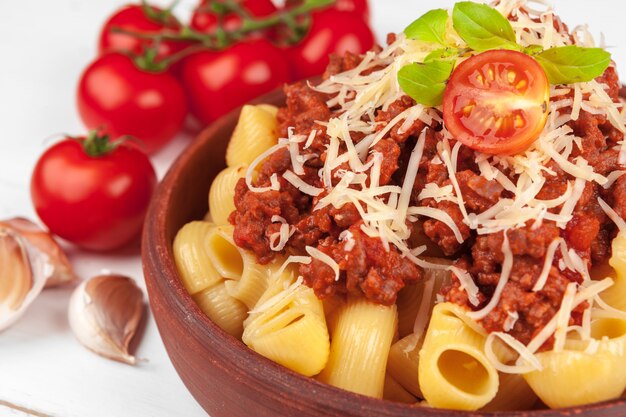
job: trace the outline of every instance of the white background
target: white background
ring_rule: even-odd
[[[125,2],[118,0],[44,0],[10,1],[4,0],[0,28],[0,218],[19,215],[35,218],[29,197],[28,186],[32,167],[52,136],[60,133],[85,134],[76,112],[74,100],[76,83],[82,70],[94,56],[99,27],[108,15]],[[49,290],[39,297],[19,323],[0,335],[0,416],[21,416],[26,414],[7,407],[6,403],[35,411],[39,415],[78,417],[93,416],[112,417],[139,416],[164,417],[205,415],[186,390],[168,360],[154,323],[151,318],[137,355],[148,360],[135,368],[103,359],[82,348],[73,338],[66,319],[66,307],[70,290]],[[556,10],[570,27],[588,22],[594,35],[604,34],[610,48],[617,64],[626,66],[626,26],[624,22],[626,3],[618,0],[555,0]],[[387,32],[402,30],[407,24],[430,8],[451,6],[454,1],[396,0],[372,0],[373,27],[382,41]],[[70,249],[70,256],[81,278],[88,278],[106,269],[132,276],[144,287],[138,251],[100,256]],[[161,177],[175,157],[192,139],[181,135],[169,146],[152,159]],[[195,1],[181,1],[177,14],[183,19],[188,17]]]

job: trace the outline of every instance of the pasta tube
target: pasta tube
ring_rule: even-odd
[[[609,275],[614,279],[614,285],[606,290],[601,294],[601,298],[611,306],[622,311],[626,311],[626,232],[620,232],[615,238],[612,243],[612,256],[609,261],[609,264],[613,269]],[[604,279],[606,275],[599,277]]]
[[[363,298],[349,298],[346,304],[341,308],[332,336],[331,352],[328,364],[319,377],[321,381],[346,390],[382,399],[387,359],[397,324],[397,313],[395,305],[390,307],[375,304]]]
[[[301,284],[301,279],[293,283],[293,276],[288,270],[277,277],[273,277],[270,285],[258,304],[245,322],[242,340],[252,349],[264,356],[286,367],[306,376],[313,376],[320,372],[327,363],[330,343],[321,301],[315,296],[313,290]]]
[[[234,199],[236,185],[239,179],[245,177],[247,165],[240,164],[224,169],[217,175],[212,184],[210,189],[208,198],[209,208],[213,222],[218,225],[224,225],[228,224],[228,216],[235,210]]]
[[[260,155],[272,146],[276,145],[278,136],[278,123],[276,118],[277,108],[269,105],[245,105],[242,109],[239,120],[228,145],[226,153],[226,162],[229,167],[233,167],[237,165],[244,164],[249,165]]]
[[[218,273],[226,279],[225,286],[229,294],[241,301],[250,309],[255,305],[267,287],[269,274],[269,268],[259,264],[253,254],[237,246],[233,240],[233,227],[229,225],[216,227],[211,230],[206,239],[206,250],[208,258]]]
[[[419,385],[418,375],[419,355],[424,339],[414,334],[412,334],[401,339],[392,345],[388,358],[387,369],[388,374],[404,388],[417,397],[424,398]]]
[[[537,353],[537,357],[543,369],[525,374],[524,378],[543,402],[552,408],[575,406],[617,398],[622,395],[626,387],[626,321],[615,318],[602,318],[595,320],[592,324],[592,340],[587,342],[574,341],[566,344],[566,349],[559,352],[553,351]]]
[[[206,237],[216,228],[213,224],[202,221],[195,221],[187,224],[178,232],[174,240],[173,247],[173,253],[176,265],[182,282],[189,294],[193,295],[202,291],[214,285],[222,280],[222,275],[214,268],[206,249],[205,243]]]
[[[419,366],[419,378],[420,388],[427,402],[434,407],[467,410],[476,410],[488,404],[496,395],[499,383],[497,371],[484,354],[485,337],[470,328],[459,316],[464,314],[461,307],[448,303],[443,303],[435,306],[420,355]]]
[[[244,304],[229,295],[223,282],[204,290],[194,295],[193,298],[204,313],[221,328],[228,333],[237,338],[241,338],[243,331],[243,323],[248,314],[248,310]]]

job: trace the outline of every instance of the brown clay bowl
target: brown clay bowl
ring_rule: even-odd
[[[227,334],[205,316],[186,292],[179,279],[172,256],[172,243],[176,233],[186,222],[203,217],[207,210],[207,194],[212,180],[225,165],[224,157],[227,143],[235,126],[239,113],[237,109],[209,127],[197,139],[176,161],[157,190],[148,213],[144,231],[142,249],[143,265],[151,307],[162,338],[170,358],[180,377],[200,405],[213,417],[419,417],[473,417],[488,416],[511,417],[548,417],[567,416],[626,417],[626,398],[573,409],[514,412],[476,413],[429,409],[374,399],[344,391],[302,376],[278,365],[248,349],[242,342]],[[257,101],[279,105],[284,104],[283,91],[275,91]]]

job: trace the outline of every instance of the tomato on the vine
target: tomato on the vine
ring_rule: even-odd
[[[174,16],[154,6],[127,5],[115,12],[105,23],[100,33],[98,44],[99,55],[109,52],[121,52],[142,55],[146,49],[155,45],[153,40],[140,38],[130,34],[116,33],[114,29],[120,29],[145,35],[157,35],[164,32],[178,33],[182,26]],[[158,45],[157,59],[166,58],[182,50],[187,44],[183,42],[171,41],[161,41]]]
[[[251,39],[233,45],[222,51],[202,51],[189,56],[182,63],[181,78],[190,106],[191,111],[202,123],[209,124],[228,112],[245,103],[284,84],[289,81],[289,70],[287,62],[279,50],[268,41],[263,39]]]
[[[98,58],[85,70],[80,79],[77,95],[78,110],[83,121],[89,129],[101,128],[114,137],[125,135],[133,135],[145,144],[147,152],[154,152],[167,143],[181,128],[187,113],[187,103],[183,89],[178,80],[168,72],[151,72],[138,68],[130,57],[118,53],[109,53]]]
[[[462,62],[453,72],[444,93],[443,113],[445,125],[453,136],[465,145],[475,150],[492,154],[513,154],[521,152],[528,148],[540,134],[544,127],[547,119],[550,95],[548,79],[544,71],[537,61],[528,55],[516,51],[504,50],[492,50],[472,57]]]
[[[336,10],[350,12],[359,15],[364,21],[369,21],[370,15],[370,10],[368,0],[337,0],[334,4],[328,7]],[[304,0],[287,0],[284,7],[290,8],[298,6],[302,4]]]
[[[155,172],[147,156],[132,143],[124,142],[111,143],[106,136],[93,131],[87,138],[66,138],[46,150],[36,164],[31,181],[31,196],[37,214],[53,233],[86,249],[101,251],[113,250],[129,244],[138,238],[146,211],[157,182]]]
[[[190,23],[191,28],[200,32],[207,33],[214,33],[218,27],[219,23],[219,17],[214,13],[207,10],[210,4],[210,0],[202,0],[199,5],[194,11]],[[238,0],[237,3],[242,9],[254,17],[263,17],[271,15],[278,10],[271,0]],[[229,13],[223,16],[222,27],[226,30],[231,30],[238,29],[241,25],[241,17],[234,13]]]
[[[322,74],[328,64],[330,54],[343,54],[347,52],[363,53],[372,48],[374,44],[374,35],[366,22],[359,16],[350,12],[329,9],[312,14],[313,21],[310,30],[301,42],[288,49],[287,53],[292,64],[294,79],[303,79]]]

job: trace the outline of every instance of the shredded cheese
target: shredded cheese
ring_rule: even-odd
[[[551,242],[546,251],[546,256],[542,270],[535,284],[531,290],[535,292],[542,290],[546,283],[554,260],[554,256],[561,243],[561,239],[556,239]]]
[[[495,290],[489,303],[481,310],[470,312],[466,315],[471,318],[476,320],[480,320],[486,317],[497,305],[500,299],[502,293],[509,279],[513,264],[513,255],[511,251],[507,234],[505,231],[502,236],[504,236],[502,248],[502,252],[504,256],[504,260],[502,267],[501,275]]]
[[[574,299],[576,295],[577,283],[572,282],[567,285],[559,310],[556,315],[556,327],[554,335],[555,339],[553,351],[557,352],[561,352],[565,344],[565,340],[567,335],[569,321],[571,316],[571,313],[573,309]]]
[[[459,268],[455,266],[450,266],[448,269],[456,276],[460,283],[460,288],[464,290],[468,294],[468,299],[473,306],[478,306],[479,302],[478,298],[479,290],[470,274],[466,271]]]
[[[329,256],[318,249],[310,246],[306,246],[305,250],[312,258],[317,260],[327,265],[334,271],[335,275],[335,281],[339,281],[340,277],[340,272],[339,265]]]
[[[462,230],[470,229],[476,235],[503,233],[501,274],[489,303],[480,310],[468,312],[465,319],[474,324],[483,319],[498,305],[513,268],[513,255],[506,231],[530,225],[534,231],[551,221],[564,230],[576,212],[576,206],[588,188],[597,184],[608,190],[626,171],[622,169],[602,176],[584,158],[583,139],[577,136],[572,126],[586,113],[603,116],[620,132],[625,132],[626,109],[610,97],[607,86],[596,81],[550,87],[550,102],[546,124],[536,141],[522,154],[506,156],[475,153],[480,176],[505,190],[503,196],[487,210],[474,213],[463,194],[472,192],[461,179],[459,155],[468,150],[448,132],[443,122],[440,108],[431,108],[416,104],[395,113],[390,121],[378,122],[379,111],[388,111],[391,105],[404,95],[397,78],[398,73],[407,63],[422,62],[437,46],[409,39],[400,33],[392,44],[378,52],[369,51],[355,68],[332,76],[311,89],[328,95],[327,105],[334,111],[329,121],[316,122],[320,127],[303,136],[289,128],[287,137],[255,159],[246,172],[245,181],[251,192],[279,191],[285,181],[313,199],[315,212],[329,206],[339,209],[347,204],[353,204],[362,220],[360,231],[379,240],[386,251],[395,249],[407,259],[426,269],[448,269],[454,273],[472,306],[479,307],[480,290],[469,273],[457,267],[439,265],[420,258],[424,246],[410,247],[411,222],[433,219],[447,226],[459,244],[464,242]],[[499,371],[518,373],[541,368],[535,353],[551,336],[555,337],[555,350],[563,349],[568,332],[577,331],[584,340],[590,340],[588,350],[598,349],[590,339],[591,315],[617,315],[598,295],[613,283],[606,280],[597,282],[590,279],[588,261],[559,238],[548,244],[542,268],[531,291],[542,291],[548,282],[557,256],[560,271],[568,269],[582,276],[581,284],[568,284],[559,311],[526,347],[505,332],[492,333],[487,339],[486,352]],[[501,0],[494,6],[510,19],[517,41],[523,47],[540,44],[544,49],[569,45],[594,47],[596,43],[585,26],[576,27],[571,34],[543,1]],[[425,124],[412,150],[401,185],[384,184],[383,176],[387,173],[381,141],[389,140],[393,129],[402,135],[412,130],[418,120]],[[449,183],[428,183],[419,191],[415,185],[425,151],[427,130],[436,125],[437,153],[429,163],[444,167]],[[269,185],[260,188],[253,184],[258,167],[268,156],[286,147],[292,164],[279,179],[275,173],[269,179]],[[289,257],[281,269],[289,263],[309,263],[315,259],[329,266],[339,281],[341,268],[334,259],[314,247],[306,246],[307,257]],[[280,223],[279,231],[270,236],[270,249],[283,251],[296,229],[281,216],[273,216],[272,223]],[[502,364],[492,349],[497,338],[520,355],[517,364]],[[414,331],[421,334],[426,326],[427,314],[422,311],[432,298],[432,281],[427,281]],[[558,174],[566,176],[566,188],[562,195],[543,200],[542,191]],[[584,312],[582,326],[568,326],[572,311],[585,300],[593,304]],[[455,204],[461,213],[463,226],[446,211],[430,206],[430,200]],[[626,222],[599,197],[598,204],[622,232],[626,231]],[[351,231],[345,230],[338,236],[345,252],[353,252],[356,242]],[[508,311],[503,327],[504,332],[512,331],[520,316],[517,311]],[[318,171],[319,179],[311,180],[307,163],[318,158],[324,162]],[[615,148],[619,151],[619,163],[626,166],[626,141],[622,140]],[[446,36],[461,50],[468,45],[453,31]],[[315,138],[323,138],[327,144],[322,155],[305,150],[319,146]]]

